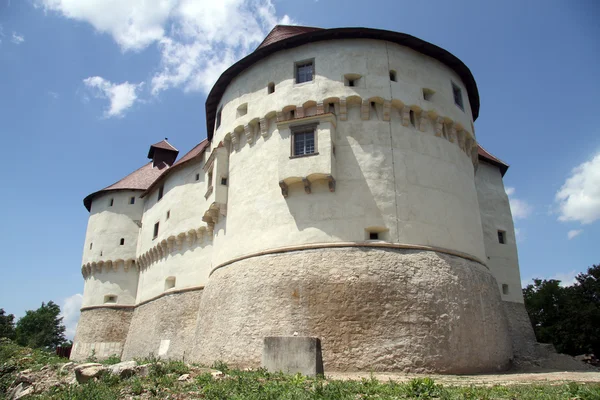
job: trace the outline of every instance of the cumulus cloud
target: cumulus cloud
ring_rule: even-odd
[[[61,308],[61,317],[63,317],[63,323],[66,328],[65,334],[68,339],[72,340],[75,334],[76,329],[77,325],[80,315],[80,310],[82,303],[83,298],[82,294],[75,294],[65,299],[64,298]]]
[[[255,48],[274,25],[294,23],[289,16],[278,18],[272,0],[93,0],[80,1],[70,0],[37,0],[37,4],[47,11],[54,12],[68,18],[89,23],[98,31],[111,35],[123,51],[139,51],[155,43],[160,53],[160,64],[156,66],[150,84],[151,92],[155,95],[166,89],[178,87],[188,91],[199,91],[208,92],[222,71]]]
[[[108,99],[110,103],[109,107],[105,112],[105,117],[109,117],[122,116],[126,110],[132,106],[136,101],[138,99],[137,92],[143,85],[143,83],[137,84],[132,84],[128,82],[117,84],[111,82],[99,76],[85,78],[83,82],[86,86],[94,91],[94,95],[98,98]]]
[[[567,234],[569,240],[570,240],[581,234],[584,231],[582,230],[570,230]]]
[[[22,35],[20,35],[13,31],[11,39],[11,42],[18,45],[24,42],[25,40],[24,36]]]
[[[514,219],[524,219],[528,217],[531,213],[533,211],[533,207],[527,202],[521,199],[514,197],[516,190],[514,187],[506,187],[505,191],[508,196],[512,215]]]
[[[581,164],[572,170],[570,175],[557,193],[555,198],[559,205],[559,221],[576,221],[586,225],[600,219],[600,152],[590,160]]]

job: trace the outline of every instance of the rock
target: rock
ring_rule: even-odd
[[[26,388],[22,388],[22,383],[17,386],[17,388],[21,388],[16,392],[14,393],[12,397],[8,397],[13,400],[17,400],[22,398],[28,395],[33,394],[34,390],[33,386],[30,386]]]
[[[211,373],[212,377],[215,378],[221,378],[225,376],[225,374],[221,371],[216,370],[212,372]]]
[[[75,365],[75,363],[73,362],[69,362],[64,364],[60,367],[60,372],[62,373],[67,371],[74,367]]]
[[[144,364],[135,367],[136,374],[139,376],[145,377],[149,375],[149,365],[151,364]]]
[[[109,366],[108,369],[112,375],[116,375],[122,378],[128,378],[136,374],[136,370],[137,364],[135,361],[125,361],[120,363]]]
[[[96,363],[87,363],[77,366],[75,369],[75,374],[76,378],[79,383],[83,383],[87,382],[91,379],[97,378],[106,371],[106,368],[100,364]]]
[[[186,381],[190,380],[190,374],[185,374],[181,375],[178,379],[178,381]]]

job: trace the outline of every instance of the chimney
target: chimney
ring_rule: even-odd
[[[153,167],[157,167],[161,170],[165,163],[168,167],[172,166],[176,159],[179,151],[170,144],[167,140],[169,138],[165,138],[165,139],[161,141],[150,146],[148,158],[153,160]]]

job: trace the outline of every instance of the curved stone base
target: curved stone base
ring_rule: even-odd
[[[105,359],[113,355],[121,356],[128,332],[133,312],[133,308],[116,308],[101,307],[97,308],[82,309],[77,327],[70,359],[76,361],[83,361],[92,355],[100,360]]]
[[[456,373],[472,373],[503,370],[509,366],[512,352],[506,319],[495,279],[481,264],[458,257],[429,251],[361,248],[307,250],[253,257],[239,261],[214,271],[203,293],[192,356],[194,360],[207,364],[220,360],[238,367],[260,367],[264,336],[289,336],[296,332],[301,336],[321,337],[325,370],[357,370]]]
[[[529,359],[536,358],[538,350],[537,341],[530,319],[524,304],[521,303],[502,301],[508,322],[509,332],[511,338],[514,356],[523,359]]]
[[[187,360],[191,349],[193,345],[194,333],[197,323],[198,310],[202,293],[201,289],[190,291],[173,292],[135,307],[123,353],[123,360],[146,357],[152,354],[159,357],[182,360]]]

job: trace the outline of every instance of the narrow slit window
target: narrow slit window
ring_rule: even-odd
[[[509,285],[507,284],[502,284],[502,292],[504,295],[508,295],[509,293]]]
[[[292,146],[293,144],[292,155],[295,156],[301,156],[306,155],[315,154],[315,130],[314,126],[309,128],[300,128],[292,131],[293,139]]]
[[[216,117],[216,125],[215,129],[217,129],[219,128],[221,124],[222,108],[221,106],[218,111]]]
[[[120,239],[120,244],[121,246],[124,245],[125,241],[125,239],[123,238]]]
[[[411,126],[416,127],[416,123],[415,112],[412,110],[410,110],[409,114]]]
[[[212,185],[213,176],[213,172],[211,169],[208,173],[207,183],[207,187],[211,187]]]
[[[275,84],[272,82],[271,81],[268,85],[268,94],[271,94],[275,92]]]
[[[170,211],[171,210],[168,210],[166,214],[166,220],[170,219],[170,214],[171,216]]]
[[[200,174],[198,173],[196,173],[195,178],[196,181],[199,181],[200,177]]]
[[[130,203],[131,205],[135,204],[135,197],[133,196],[131,197],[130,198]]]
[[[454,100],[455,104],[462,110],[464,111],[464,105],[463,101],[462,92],[461,90],[456,84],[452,83],[452,88]]]
[[[155,222],[153,233],[153,240],[157,238],[159,231],[159,222],[157,222],[156,224]]]
[[[396,82],[397,80],[397,75],[395,70],[390,70],[389,72],[389,76],[391,81]]]
[[[161,185],[158,190],[158,197],[157,201],[160,201],[162,199],[164,192],[164,185]]]
[[[500,244],[505,244],[506,242],[506,232],[504,231],[498,230],[498,240]]]
[[[112,207],[114,204],[114,198],[111,198],[109,202],[109,207]]]
[[[94,243],[90,243],[89,249],[92,250],[93,244]]]
[[[312,81],[314,78],[314,65],[313,61],[308,61],[304,62],[296,63],[296,83],[300,83]]]

